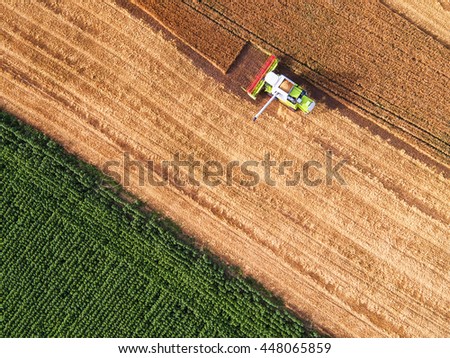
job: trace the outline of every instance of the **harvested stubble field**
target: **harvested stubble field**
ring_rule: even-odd
[[[166,35],[155,30],[155,25],[116,3],[66,1],[15,6],[2,3],[3,23],[2,31],[4,56],[1,95],[4,107],[56,139],[71,151],[100,168],[110,159],[122,161],[124,150],[134,159],[158,161],[171,158],[174,153],[194,153],[198,160],[217,160],[225,164],[231,160],[261,160],[267,151],[277,160],[294,160],[298,171],[307,160],[324,161],[324,150],[333,150],[335,160],[347,159],[347,163],[340,172],[348,185],[287,186],[280,180],[275,187],[263,184],[253,187],[239,185],[239,177],[229,186],[138,186],[136,170],[132,170],[129,190],[176,221],[202,244],[254,277],[285,300],[286,304],[301,316],[313,320],[321,329],[338,336],[449,336],[450,279],[449,274],[450,247],[448,233],[450,202],[448,168],[444,164],[441,174],[352,121],[356,114],[342,107],[330,109],[328,97],[319,102],[313,114],[306,117],[275,105],[255,126],[249,122],[257,106],[225,90],[223,85],[198,68],[178,45]],[[430,128],[442,137],[445,125],[442,116],[448,109],[443,88],[447,80],[441,66],[439,78],[432,76],[440,68],[436,62],[429,70],[424,58],[416,64],[422,68],[420,77],[437,82],[429,88],[437,97],[433,111],[429,112]],[[397,101],[406,109],[411,96],[405,88],[390,99]],[[446,51],[434,48],[431,52],[445,63]],[[358,45],[354,43],[349,57],[358,56]],[[423,83],[415,83],[426,96]],[[380,90],[374,82],[372,94]],[[355,21],[365,29],[370,25]],[[403,71],[400,61],[395,71]],[[337,57],[331,51],[330,60]]]

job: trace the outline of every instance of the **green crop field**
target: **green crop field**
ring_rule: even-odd
[[[2,337],[304,337],[317,336],[314,332],[306,329],[300,321],[259,290],[250,281],[230,272],[204,252],[197,250],[179,235],[167,220],[143,211],[105,183],[105,179],[98,171],[68,154],[58,145],[43,135],[2,111],[1,116],[1,175],[2,301]]]

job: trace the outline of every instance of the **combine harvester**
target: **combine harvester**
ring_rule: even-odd
[[[265,90],[271,97],[258,113],[254,116],[253,121],[255,121],[274,100],[277,99],[285,105],[295,111],[299,109],[306,113],[311,112],[315,105],[314,101],[306,95],[306,91],[301,87],[283,75],[278,75],[273,72],[278,65],[279,61],[274,55],[270,55],[251,84],[246,90],[247,94],[254,99],[255,99],[264,86]]]

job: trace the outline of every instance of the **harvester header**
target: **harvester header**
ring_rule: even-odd
[[[299,109],[306,113],[311,112],[315,105],[315,103],[312,99],[308,97],[306,91],[300,86],[283,75],[279,75],[274,72],[279,62],[279,61],[274,55],[270,55],[258,72],[257,74],[251,83],[246,89],[247,94],[254,100],[263,88],[271,97],[268,101],[254,117],[254,122],[274,100],[277,99],[285,105],[295,111]]]
[[[269,57],[259,71],[257,75],[249,86],[246,91],[252,99],[256,99],[257,94],[261,91],[265,81],[264,81],[266,74],[274,70],[278,66],[279,61],[274,55],[270,55]]]

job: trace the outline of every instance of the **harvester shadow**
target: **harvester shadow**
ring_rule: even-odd
[[[445,166],[429,157],[427,154],[423,153],[388,129],[379,124],[384,121],[360,105],[358,105],[358,95],[360,88],[358,83],[360,78],[353,73],[349,72],[332,72],[321,69],[319,76],[324,79],[323,83],[324,85],[328,82],[339,84],[345,79],[345,87],[342,87],[342,96],[330,94],[320,89],[300,75],[292,71],[288,64],[293,61],[288,58],[281,58],[280,64],[276,72],[283,74],[306,89],[311,98],[315,100],[318,105],[323,104],[328,110],[338,110],[341,115],[349,119],[360,127],[364,128],[374,135],[384,140],[397,149],[404,151],[412,157],[425,163],[444,175],[444,177],[448,177],[448,171]],[[348,101],[348,94],[354,95],[352,99]],[[342,97],[338,100],[333,96]]]
[[[292,71],[290,67],[284,63],[282,58],[276,72],[284,75],[307,90],[309,96],[313,99],[319,104],[324,104],[328,109],[333,110],[339,110],[344,114],[348,115],[349,108],[342,102],[333,97],[329,94],[316,86],[297,73]],[[350,83],[357,83],[358,77],[353,73],[338,74],[329,72],[324,73],[320,73],[329,80],[333,81],[343,76],[348,79]]]
[[[337,95],[335,97],[331,94],[321,89],[298,74],[292,71],[288,65],[289,58],[283,63],[281,58],[280,65],[278,68],[279,72],[283,74],[306,89],[311,98],[315,100],[317,104],[325,105],[326,109],[331,110],[338,110],[340,114],[348,118],[353,122],[361,127],[368,129],[372,134],[377,135],[386,140],[396,147],[404,149],[412,149],[390,132],[380,126],[368,117],[362,115],[352,108],[352,104],[344,100]],[[350,72],[342,72],[338,73],[325,70],[321,70],[320,74],[327,82],[338,83],[342,82],[342,78],[346,79],[345,93],[359,93],[358,80],[361,78]]]

